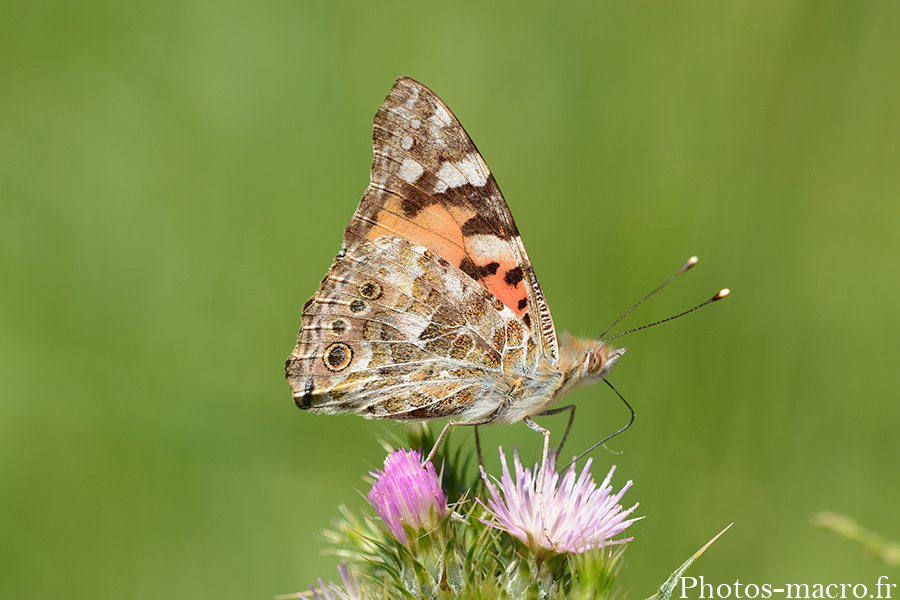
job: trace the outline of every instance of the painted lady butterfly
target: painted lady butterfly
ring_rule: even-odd
[[[437,443],[452,425],[523,422],[544,435],[545,459],[550,433],[533,421],[532,417],[555,412],[548,409],[573,389],[594,384],[606,377],[625,349],[615,349],[600,341],[557,335],[545,298],[507,205],[489,169],[457,118],[431,90],[410,78],[399,78],[375,116],[373,136],[374,154],[370,184],[344,234],[343,245],[316,293],[304,305],[297,346],[286,363],[286,375],[299,408],[328,414],[354,412],[371,419],[422,420],[451,417]]]

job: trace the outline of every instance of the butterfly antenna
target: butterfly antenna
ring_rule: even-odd
[[[683,312],[658,321],[634,328],[600,340],[602,343],[625,335],[667,322],[686,315],[707,305],[727,297],[730,293],[729,288],[724,288],[708,300],[690,309]]]
[[[641,299],[619,317],[603,331],[599,337],[602,339],[614,326],[629,314],[653,295],[661,290],[678,277],[698,263],[698,257],[692,256],[687,261],[677,272],[664,282]]]
[[[635,419],[635,413],[632,407],[611,383],[610,384],[606,379],[602,380],[612,389],[630,411],[630,419],[627,424],[595,444],[578,456],[562,470],[564,471],[598,447],[604,444],[609,440],[627,430],[633,423]]]

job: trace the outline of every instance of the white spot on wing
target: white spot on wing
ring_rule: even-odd
[[[470,183],[478,188],[486,184],[489,170],[479,155],[473,153],[456,162],[443,162],[437,174],[440,181],[435,188],[435,193],[441,193],[449,187],[455,188]]]
[[[437,174],[438,177],[446,186],[455,188],[465,184],[467,181],[460,170],[451,162],[443,162]]]
[[[444,281],[445,283],[448,294],[451,300],[458,301],[462,301],[464,290],[460,281],[455,277],[446,277]]]
[[[480,234],[467,237],[465,242],[469,252],[477,257],[505,257],[509,256],[510,250],[508,243],[493,235]]]
[[[415,183],[424,171],[424,168],[417,162],[409,158],[405,158],[402,163],[399,170],[399,178],[409,183]]]
[[[403,136],[401,140],[401,146],[404,150],[408,150],[412,147],[413,143],[413,138],[409,136]]]
[[[460,161],[456,163],[457,168],[461,171],[467,180],[477,187],[483,186],[487,181],[489,170],[481,157],[476,152],[468,155]]]
[[[441,127],[450,124],[452,120],[450,116],[446,110],[439,104],[434,107],[434,115],[430,119],[436,126]]]
[[[410,122],[411,127],[414,129],[419,129],[421,126],[421,121],[418,119],[412,119]]]
[[[406,107],[411,109],[415,106],[419,99],[419,93],[420,89],[416,86],[412,86],[410,89],[410,96],[405,103]]]

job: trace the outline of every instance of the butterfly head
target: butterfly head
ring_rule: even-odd
[[[626,348],[615,348],[608,344],[594,339],[580,339],[566,334],[560,341],[560,351],[561,365],[568,376],[569,381],[576,382],[576,387],[584,387],[592,385],[605,378],[616,364],[620,356],[626,352]]]
[[[626,352],[627,348],[616,349],[603,343],[597,343],[597,345],[587,351],[584,356],[583,363],[583,368],[585,373],[585,377],[591,379],[590,383],[594,383],[598,380],[606,377],[618,360],[620,356]]]

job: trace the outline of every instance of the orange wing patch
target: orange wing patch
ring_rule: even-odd
[[[382,236],[399,236],[425,247],[479,281],[521,319],[528,314],[528,299],[523,280],[523,271],[516,256],[512,254],[509,242],[489,233],[466,232],[465,224],[476,221],[477,217],[470,208],[438,203],[432,203],[411,214],[404,207],[405,199],[393,194],[385,194],[373,222],[367,220],[363,238],[372,241]],[[354,228],[353,234],[362,233],[360,229]]]
[[[521,264],[527,261],[512,217],[489,169],[458,121],[440,100],[420,84],[400,79],[376,115],[373,139],[375,154],[371,172],[372,182],[345,234],[352,247],[354,239],[373,240],[383,235],[400,236],[426,247],[479,281],[519,317],[525,317],[529,311],[529,299],[523,281]]]

